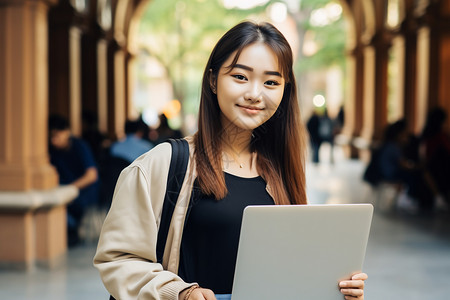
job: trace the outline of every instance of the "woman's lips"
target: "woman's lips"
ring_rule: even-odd
[[[246,112],[250,114],[256,114],[263,110],[263,108],[253,106],[249,106],[237,105],[238,107],[242,109]]]

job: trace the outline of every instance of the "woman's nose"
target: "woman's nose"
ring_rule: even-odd
[[[262,90],[258,84],[256,82],[249,87],[249,89],[244,96],[245,98],[245,100],[253,102],[261,102],[263,97]]]

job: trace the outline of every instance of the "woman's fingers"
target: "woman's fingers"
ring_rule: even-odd
[[[364,285],[365,285],[364,281],[368,278],[367,274],[363,273],[359,273],[352,275],[351,280],[346,280],[339,283],[340,290],[343,295],[345,295],[345,299],[350,300],[363,300],[364,298]]]
[[[359,289],[341,289],[341,293],[347,296],[359,297],[364,295],[364,294],[363,290]]]
[[[356,274],[355,274],[352,276],[352,280],[366,280],[368,277],[369,276],[365,273],[358,273]]]
[[[344,281],[340,282],[339,286],[342,288],[353,288],[364,289],[364,281],[362,280],[351,280],[349,281]]]
[[[206,300],[216,300],[216,299],[215,295],[213,291],[209,289],[202,289],[203,294]]]
[[[210,290],[208,289],[198,288],[194,290],[193,290],[191,294],[188,299],[189,300],[216,300],[216,298],[213,292]]]

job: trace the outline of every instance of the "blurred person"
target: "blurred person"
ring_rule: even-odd
[[[373,172],[378,172],[378,181],[383,181],[400,183],[405,185],[407,194],[410,198],[401,203],[404,207],[413,211],[417,208],[426,211],[432,209],[435,194],[431,183],[427,177],[425,171],[422,166],[408,159],[405,155],[405,149],[409,142],[410,138],[410,134],[407,130],[407,125],[406,120],[402,119],[388,125],[385,129],[382,144],[372,158],[375,166]]]
[[[330,163],[334,163],[334,157],[333,153],[334,149],[334,141],[337,129],[335,120],[331,119],[328,113],[328,109],[326,108],[325,108],[323,113],[319,118],[319,125],[318,132],[320,141],[320,145],[324,143],[324,142],[329,144],[330,146]]]
[[[136,120],[127,120],[125,123],[125,136],[124,138],[113,143],[110,148],[108,153],[105,157],[101,164],[100,171],[101,182],[100,189],[100,207],[106,210],[110,208],[115,186],[118,178],[122,170],[141,155],[152,149],[154,145],[144,138],[148,135],[149,130],[148,126],[140,119]]]
[[[157,141],[156,143],[158,144],[165,141],[170,138],[176,139],[180,138],[184,137],[183,136],[180,130],[175,130],[171,128],[169,124],[168,119],[165,114],[161,114],[160,113],[159,118],[160,123],[157,129]]]
[[[141,120],[127,120],[125,124],[125,137],[122,139],[113,143],[110,149],[110,155],[114,157],[118,157],[124,159],[130,163],[143,154],[151,149],[154,145],[148,141],[143,138],[147,135],[148,129],[147,125]]]
[[[345,112],[344,107],[345,106],[341,105],[338,113],[336,117],[336,121],[337,133],[341,133],[343,126],[344,128],[345,120]]]
[[[94,260],[107,290],[117,299],[216,300],[215,294],[231,294],[243,210],[248,205],[307,204],[305,176],[305,132],[300,117],[293,66],[292,51],[286,39],[273,25],[266,23],[243,22],[230,29],[219,41],[213,50],[204,71],[200,103],[198,132],[187,139],[190,150],[186,178],[178,196],[165,246],[162,263],[158,263],[156,246],[162,207],[164,203],[169,166],[171,162],[171,145],[163,142],[136,160],[120,174],[112,205],[104,224]],[[364,284],[367,274],[350,274],[335,287],[348,299],[364,300]],[[194,178],[196,182],[195,198],[190,204],[188,213],[185,200],[190,198]]]
[[[59,175],[59,183],[62,185],[73,185],[79,189],[79,196],[75,199],[67,206],[68,230],[68,242],[70,247],[77,245],[80,241],[79,234],[80,223],[88,207],[98,201],[98,173],[96,163],[92,152],[88,145],[84,140],[74,137],[71,133],[68,122],[64,117],[56,115],[49,116],[49,153],[51,164],[55,166]]]
[[[82,113],[82,139],[87,142],[91,149],[94,156],[96,162],[99,164],[105,159],[106,152],[110,145],[110,141],[98,128],[98,120],[97,116],[92,112],[85,109]]]
[[[444,126],[447,119],[447,114],[441,107],[436,107],[428,113],[425,125],[422,132],[421,139],[421,148],[422,146],[421,156],[424,162],[425,166],[436,185],[440,198],[439,196],[436,204],[443,208],[448,208],[448,204],[450,200],[450,135],[444,130]]]
[[[309,135],[310,145],[312,152],[312,162],[316,164],[319,163],[320,158],[319,155],[320,148],[322,141],[319,132],[320,118],[316,110],[314,110],[310,118],[308,119],[307,124],[307,128]]]

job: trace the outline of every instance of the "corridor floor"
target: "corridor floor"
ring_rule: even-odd
[[[403,213],[393,209],[389,209],[379,203],[375,203],[375,211],[363,270],[370,275],[366,285],[366,300],[373,300],[425,300],[446,300],[450,297],[450,213],[440,212],[426,215]],[[92,243],[69,250],[64,267],[51,271],[37,268],[28,272],[0,270],[0,299],[37,300],[108,299],[108,294],[103,286],[96,270],[92,265],[92,259],[96,246]],[[360,180],[364,167],[362,162],[343,159],[339,154],[334,165],[326,161],[318,165],[307,164],[308,195],[310,203],[347,203],[370,202],[373,197],[370,188]]]

